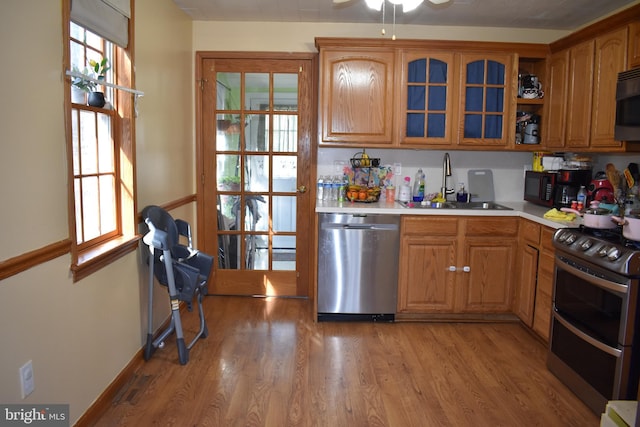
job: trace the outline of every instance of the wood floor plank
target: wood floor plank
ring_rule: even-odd
[[[302,299],[269,299],[215,296],[204,299],[210,335],[191,348],[189,364],[180,366],[173,338],[134,374],[134,378],[121,390],[108,411],[95,421],[95,426],[298,426],[339,427],[380,426],[598,426],[600,419],[546,369],[546,348],[518,323],[397,323],[315,322],[312,316],[312,302]],[[196,313],[183,313],[186,340],[196,332],[198,326]]]

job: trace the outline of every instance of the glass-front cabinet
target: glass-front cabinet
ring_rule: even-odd
[[[453,139],[453,126],[454,122],[452,101],[454,62],[454,55],[450,53],[403,51],[401,55],[403,85],[400,100],[401,106],[398,110],[404,112],[400,115],[399,138],[400,145],[423,144],[438,146],[450,146]]]
[[[515,131],[515,107],[514,84],[517,80],[517,75],[514,75],[514,67],[515,55],[507,54],[488,55],[484,54],[460,54],[460,80],[461,84],[459,97],[458,118],[459,128],[461,133],[458,138],[458,144],[465,146],[500,146],[505,147],[510,145]]]

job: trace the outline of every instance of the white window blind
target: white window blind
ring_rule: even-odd
[[[100,36],[124,48],[128,46],[128,20],[131,14],[130,4],[130,0],[72,0],[71,5],[71,20],[81,25]]]

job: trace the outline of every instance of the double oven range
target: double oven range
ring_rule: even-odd
[[[557,230],[553,238],[553,244],[556,250],[552,318],[547,367],[596,413],[603,413],[608,400],[637,400],[640,371],[640,309],[638,300],[640,296],[640,243],[623,239],[621,230],[615,229],[611,231],[585,228]]]

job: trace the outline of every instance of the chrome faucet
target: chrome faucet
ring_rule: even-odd
[[[453,194],[455,190],[453,188],[449,189],[446,184],[446,178],[451,176],[451,165],[449,153],[445,153],[443,161],[442,182],[442,186],[440,190],[442,197],[446,199],[448,194]]]

